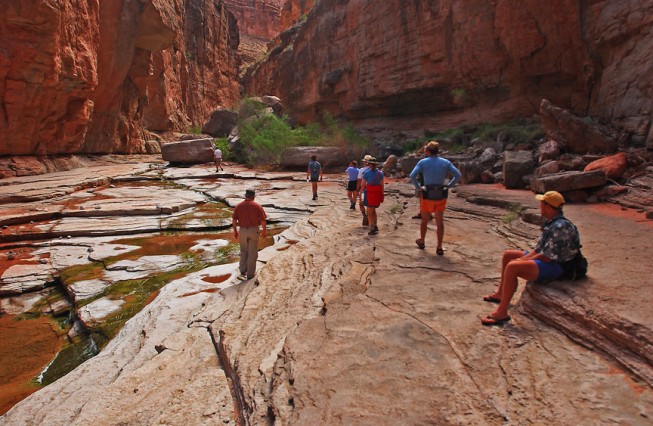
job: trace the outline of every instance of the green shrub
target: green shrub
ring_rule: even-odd
[[[233,155],[229,147],[228,137],[220,137],[222,138],[217,138],[213,140],[213,145],[221,150],[224,161],[234,161]]]
[[[369,140],[359,135],[351,125],[337,121],[329,114],[324,114],[321,121],[322,125],[318,123],[310,123],[304,126],[297,126],[293,128],[289,123],[288,117],[279,117],[273,114],[261,113],[263,109],[260,102],[245,99],[240,106],[241,116],[248,117],[239,123],[240,131],[240,140],[243,147],[240,152],[234,153],[229,150],[226,141],[217,140],[223,153],[228,152],[232,159],[252,166],[258,164],[278,165],[281,160],[281,155],[285,149],[297,146],[334,146],[363,148],[369,146]],[[221,147],[225,146],[226,150]]]

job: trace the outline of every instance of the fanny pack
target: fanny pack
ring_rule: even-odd
[[[448,198],[448,188],[443,185],[439,185],[435,184],[436,185],[427,185],[422,188],[422,195],[423,199],[430,200],[440,200]]]

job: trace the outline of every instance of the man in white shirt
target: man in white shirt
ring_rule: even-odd
[[[224,170],[221,164],[222,162],[222,151],[218,148],[216,148],[214,152],[214,161],[216,168],[216,172],[220,171],[220,170],[224,171]]]

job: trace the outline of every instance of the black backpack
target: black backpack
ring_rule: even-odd
[[[583,278],[587,275],[588,267],[588,260],[584,256],[579,248],[577,253],[574,258],[569,261],[561,263],[564,272],[563,273],[562,278],[572,281],[578,280]]]
[[[563,273],[562,278],[566,280],[574,281],[586,277],[588,269],[588,261],[586,257],[582,254],[581,249],[582,245],[579,245],[577,254],[570,260],[566,262],[561,262],[563,269]],[[575,228],[577,233],[579,233],[575,225],[570,221],[566,218],[560,216],[559,220],[564,220],[570,223]]]

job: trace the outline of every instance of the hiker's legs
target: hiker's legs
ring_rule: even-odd
[[[501,300],[502,286],[503,280],[506,267],[508,263],[523,256],[524,256],[524,252],[520,250],[505,250],[503,253],[501,263],[501,277],[499,282],[499,286],[496,291],[490,296]]]
[[[370,229],[374,229],[377,225],[377,217],[376,208],[374,207],[369,207],[369,205],[367,209],[368,221]]]
[[[420,239],[424,244],[425,242],[425,238],[427,231],[428,223],[430,219],[430,215],[427,211],[422,211],[421,213],[420,234]]]
[[[497,308],[491,315],[496,318],[505,318],[508,314],[508,307],[517,287],[519,277],[529,281],[537,279],[539,272],[536,262],[532,260],[521,260],[515,259],[507,263],[503,272],[499,292],[501,301]]]
[[[311,184],[312,184],[312,188],[313,196],[315,197],[317,194],[317,181],[312,181]]]

